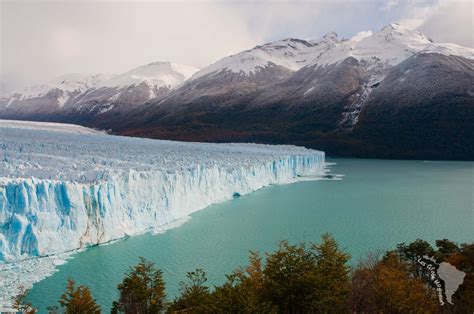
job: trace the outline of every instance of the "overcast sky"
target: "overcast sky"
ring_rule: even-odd
[[[0,58],[0,86],[5,92],[20,89],[26,85],[45,81],[65,73],[120,73],[137,66],[156,61],[167,61],[203,67],[225,56],[269,41],[290,37],[316,39],[328,32],[335,31],[342,37],[350,38],[360,31],[375,31],[392,22],[398,22],[423,32],[436,41],[451,42],[470,47],[474,46],[473,22],[474,14],[473,2],[469,0],[399,0],[257,1],[176,1],[172,2],[156,1],[101,1],[97,0],[49,1],[12,1],[0,0],[1,53]]]

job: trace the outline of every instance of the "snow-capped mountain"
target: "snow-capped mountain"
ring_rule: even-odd
[[[275,143],[291,143],[320,148],[337,155],[371,157],[474,159],[474,145],[468,141],[466,136],[460,137],[454,134],[474,134],[474,49],[446,43],[435,43],[423,34],[398,24],[390,24],[374,34],[349,40],[340,39],[333,32],[318,40],[303,41],[291,39],[267,44],[227,57],[200,71],[170,95],[156,102],[152,102],[141,108],[132,121],[114,129],[122,134],[185,140],[216,141],[257,141]],[[437,141],[428,135],[437,133]],[[146,120],[139,117],[146,115]]]
[[[100,84],[113,78],[116,75],[110,74],[103,74],[87,75],[75,73],[63,75],[43,84],[33,85],[26,88],[20,92],[22,99],[45,96],[49,92],[56,89],[61,90],[67,92],[82,92],[90,88],[95,88]]]
[[[192,80],[211,74],[217,74],[223,72],[230,72],[245,75],[255,75],[257,72],[270,66],[281,66],[291,71],[295,71],[310,63],[318,56],[324,53],[338,44],[339,40],[336,33],[329,33],[320,40],[316,41],[308,41],[292,38],[285,39],[265,44],[224,58],[196,73],[192,78]]]
[[[295,143],[323,149],[330,153],[352,156],[404,157],[473,159],[474,149],[471,144],[464,145],[466,137],[459,138],[454,150],[447,146],[453,139],[435,142],[422,140],[423,147],[409,138],[419,136],[411,131],[404,140],[390,138],[409,128],[415,131],[415,124],[426,130],[441,132],[441,138],[460,127],[473,137],[474,49],[449,43],[437,43],[421,33],[394,23],[378,31],[349,39],[340,39],[336,33],[329,33],[317,40],[285,39],[261,45],[224,58],[200,70],[177,66],[171,63],[155,63],[143,66],[102,82],[73,97],[59,107],[57,99],[52,110],[29,111],[22,103],[6,107],[11,100],[0,101],[0,117],[70,122],[103,128],[129,135],[188,140],[215,141],[256,141],[278,143]],[[386,120],[388,132],[370,132],[369,128],[378,129],[382,120]],[[402,117],[410,117],[418,122],[408,123]],[[431,114],[439,115],[433,120],[425,120]],[[49,99],[32,97],[48,104]],[[444,116],[448,121],[439,122]],[[387,148],[387,142],[395,142]]]
[[[167,62],[155,62],[135,68],[120,75],[114,77],[97,85],[95,89],[91,89],[79,96],[74,103],[66,111],[66,115],[74,115],[80,119],[74,122],[80,122],[83,117],[105,119],[107,115],[127,114],[136,107],[154,99],[160,99],[167,95],[174,89],[178,87],[193,75],[198,69],[193,67]]]
[[[420,52],[424,52],[428,53],[433,52],[448,55],[456,55],[472,59],[474,58],[473,49],[468,48],[453,44],[435,43],[425,35],[417,31],[414,31],[397,23],[393,23],[385,27],[378,32],[360,39],[341,41],[331,50],[316,57],[310,64],[324,65],[328,65],[343,61],[349,57],[353,57],[360,62],[367,62],[373,64],[383,64],[393,66],[398,64],[413,55]]]
[[[6,98],[0,99],[0,111],[13,116],[32,115],[39,117],[54,114],[61,115],[66,114],[102,114],[117,108],[125,109],[131,105],[136,105],[167,94],[174,88],[181,84],[199,70],[193,67],[167,62],[155,62],[135,68],[120,75],[102,74],[91,75],[69,74],[59,77],[47,83],[31,86]]]
[[[435,53],[450,56],[459,56],[472,60],[474,56],[473,49],[459,46],[454,44],[435,43],[425,35],[395,23],[387,26],[379,31],[364,37],[349,39],[341,39],[333,32],[327,34],[320,39],[316,40],[285,39],[259,46],[222,59],[194,74],[172,97],[169,101],[165,99],[160,101],[160,105],[169,103],[172,108],[176,110],[176,104],[183,103],[188,103],[203,97],[220,95],[221,106],[232,101],[235,95],[240,95],[253,93],[269,85],[287,81],[293,83],[295,78],[299,80],[302,74],[318,76],[315,72],[322,67],[334,66],[341,63],[349,58],[355,59],[363,70],[367,72],[364,84],[367,88],[360,92],[360,99],[353,98],[353,104],[348,106],[346,116],[340,119],[340,124],[350,128],[357,123],[361,105],[367,98],[371,91],[370,86],[376,85],[383,79],[390,69],[416,54],[423,53]],[[318,90],[317,86],[307,77],[304,84],[281,86],[276,89],[269,87],[271,94],[275,94],[287,87],[298,89],[284,92],[279,94],[292,98],[301,97],[307,97]],[[274,101],[274,96],[268,99]]]
[[[0,101],[0,109],[14,110],[22,111],[49,110],[54,111],[55,109],[63,107],[68,100],[78,95],[91,88],[95,88],[101,83],[115,77],[111,74],[103,74],[87,75],[74,73],[63,75],[45,83],[30,86],[20,91],[12,93],[6,97],[3,97]]]
[[[374,64],[396,65],[416,53],[421,52],[463,56],[467,58],[474,58],[472,49],[453,44],[435,43],[425,35],[396,23],[393,23],[385,27],[380,31],[360,39],[355,38],[351,40],[340,39],[336,33],[332,32],[327,34],[318,40],[305,40],[290,38],[268,43],[224,58],[196,73],[191,79],[194,80],[209,74],[217,74],[223,72],[230,72],[243,75],[254,75],[258,72],[270,66],[280,66],[292,71],[296,71],[307,65],[330,65],[344,60],[349,57],[353,57],[359,61]]]
[[[167,62],[156,62],[138,67],[120,75],[114,77],[106,81],[101,82],[98,86],[101,87],[127,87],[144,83],[148,84],[149,86],[164,87],[171,89],[182,83],[195,73],[200,69],[194,67]]]

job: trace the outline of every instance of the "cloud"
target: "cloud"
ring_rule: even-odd
[[[1,1],[1,77],[7,87],[15,88],[29,84],[43,81],[68,72],[93,73],[100,72],[119,73],[149,62],[170,60],[175,62],[197,66],[204,66],[226,55],[237,52],[260,43],[263,39],[253,32],[239,14],[230,14],[230,8],[211,3],[103,2],[94,1],[50,2],[7,2]]]
[[[391,10],[391,9],[399,4],[399,1],[397,0],[387,0],[383,6],[382,5],[382,10],[386,11]]]
[[[425,33],[437,42],[452,42],[469,47],[474,48],[474,2],[470,1],[440,1],[438,5],[432,8],[432,10],[428,13],[426,15],[422,22],[418,27],[420,31]]]
[[[419,30],[427,35],[437,42],[450,42],[469,47],[474,47],[474,19],[473,15],[474,9],[474,2],[467,0],[440,0],[433,2],[420,2],[412,5],[408,13],[398,20],[399,23],[408,27]]]

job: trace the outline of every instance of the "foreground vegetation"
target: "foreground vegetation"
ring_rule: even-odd
[[[276,252],[267,253],[264,259],[258,252],[250,252],[248,265],[237,269],[227,275],[224,284],[212,288],[208,285],[205,271],[198,269],[187,273],[187,281],[180,283],[180,294],[171,302],[167,300],[162,272],[152,263],[143,258],[129,272],[118,286],[119,298],[113,302],[112,313],[249,313],[474,313],[474,243],[459,245],[446,239],[437,241],[435,249],[427,242],[419,239],[409,244],[399,244],[395,250],[382,254],[370,253],[353,268],[347,266],[350,256],[342,250],[331,235],[323,234],[321,243],[293,244],[283,241]],[[463,283],[452,297],[453,304],[446,303],[442,306],[439,299],[440,295],[430,280],[430,274],[420,264],[418,259],[424,256],[431,256],[438,262],[447,262],[466,273]],[[64,294],[60,296],[59,305],[49,308],[50,313],[100,313],[101,309],[94,299],[89,289],[84,286],[75,287],[74,281],[69,280]],[[15,308],[22,313],[35,313],[36,309],[26,301],[27,291],[23,291],[15,300]]]

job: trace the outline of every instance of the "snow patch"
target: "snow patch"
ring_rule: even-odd
[[[370,78],[368,82],[363,85],[362,90],[358,93],[352,96],[351,102],[344,108],[344,112],[342,113],[342,117],[338,124],[341,128],[351,129],[357,124],[360,113],[369,99],[370,96],[374,88],[376,88],[384,78],[384,75],[378,74],[380,75],[374,75]]]
[[[474,59],[474,49],[457,45],[458,44],[444,43],[434,43],[429,45],[420,52],[423,53],[436,53],[448,56],[454,55],[463,57],[469,59]]]

